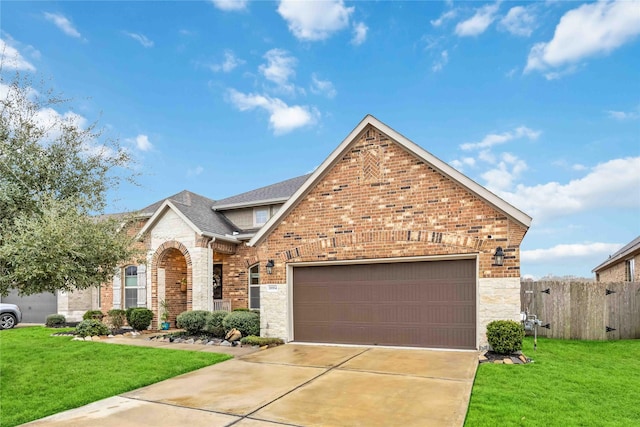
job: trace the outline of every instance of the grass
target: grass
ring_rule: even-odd
[[[533,352],[533,340],[526,337],[522,351],[536,363],[525,365],[505,365],[483,364],[478,367],[465,426],[625,426],[640,425],[640,405],[637,400],[640,395],[640,340],[604,341],[580,341],[558,340],[539,338],[537,351]]]
[[[211,353],[149,348],[89,342],[72,341],[70,337],[51,337],[51,333],[61,331],[42,327],[27,327],[0,331],[0,426],[5,427],[17,425],[125,392],[229,359],[227,355]]]

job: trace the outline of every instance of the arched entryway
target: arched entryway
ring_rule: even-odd
[[[154,255],[152,263],[152,302],[154,314],[154,326],[157,327],[162,310],[160,306],[161,301],[165,301],[168,307],[170,325],[175,328],[176,317],[181,313],[191,309],[192,303],[192,277],[191,258],[185,246],[178,242],[171,241],[161,245]]]

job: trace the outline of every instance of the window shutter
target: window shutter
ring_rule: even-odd
[[[137,270],[137,287],[138,285],[137,303],[138,307],[146,307],[147,300],[146,281],[146,265],[142,264],[143,265],[138,265]]]
[[[121,286],[121,270],[117,269],[113,277],[113,284],[112,288],[113,292],[113,309],[121,309],[121,297],[122,293]]]

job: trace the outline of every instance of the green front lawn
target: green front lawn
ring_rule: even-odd
[[[575,341],[538,338],[538,350],[533,352],[533,338],[526,338],[522,351],[536,362],[528,365],[505,365],[481,364],[477,372],[465,425],[469,427],[484,426],[635,426],[640,424],[640,340],[608,341]]]
[[[125,392],[229,359],[230,356],[220,354],[116,345],[93,342],[72,341],[70,337],[53,337],[49,335],[60,330],[38,327],[30,327],[0,331],[0,427],[13,426]]]

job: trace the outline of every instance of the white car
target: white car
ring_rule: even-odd
[[[19,323],[22,319],[22,314],[19,307],[14,304],[4,303],[0,303],[0,329],[10,329]]]

